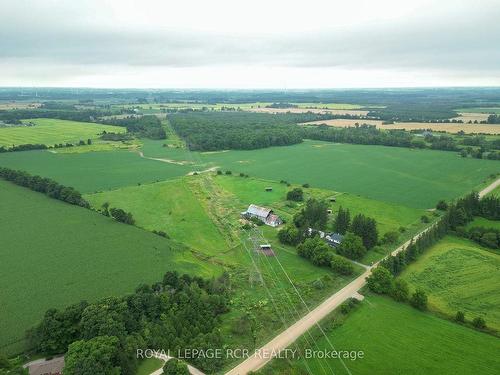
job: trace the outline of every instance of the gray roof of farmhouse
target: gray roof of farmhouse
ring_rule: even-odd
[[[249,214],[254,215],[259,217],[266,218],[270,214],[272,210],[268,208],[262,207],[252,204],[248,207],[247,212]]]
[[[343,236],[341,234],[337,233],[333,233],[329,234],[329,236],[332,241],[335,241],[342,242]]]

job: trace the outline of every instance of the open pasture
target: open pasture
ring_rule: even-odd
[[[401,276],[409,283],[412,288],[420,287],[427,292],[429,300],[429,308],[453,316],[459,310],[463,311],[467,319],[471,320],[478,316],[482,316],[486,321],[487,325],[493,328],[500,329],[500,255],[490,251],[473,242],[452,236],[448,236],[435,245],[404,271]]]
[[[369,198],[416,208],[432,208],[441,199],[452,199],[462,195],[477,187],[492,174],[498,172],[499,168],[497,161],[473,159],[463,159],[453,152],[426,150],[416,150],[404,148],[342,144],[314,141],[307,141],[293,146],[277,147],[247,151],[234,151],[206,153],[191,152],[187,150],[162,147],[160,142],[145,142],[143,150],[146,156],[182,160],[193,160],[204,169],[216,166],[224,170],[230,170],[235,174],[242,172],[254,177],[277,181],[285,180],[293,184],[309,183],[313,187],[360,195]]]
[[[228,246],[218,229],[209,217],[185,177],[168,181],[138,186],[133,186],[95,194],[85,195],[86,199],[97,209],[101,207],[104,202],[108,202],[112,207],[119,207],[133,214],[137,225],[148,230],[164,231],[173,239],[186,244],[203,253],[211,255],[221,253],[227,250]]]
[[[28,144],[44,144],[50,146],[61,143],[76,143],[81,140],[94,139],[98,138],[98,135],[104,131],[109,132],[122,133],[127,130],[123,127],[81,122],[53,119],[31,119],[22,121],[25,123],[33,123],[35,126],[21,126],[0,128],[0,146],[9,147],[13,145]]]
[[[433,131],[438,131],[450,133],[457,133],[461,131],[468,133],[495,134],[500,134],[500,125],[490,124],[444,123],[409,122],[396,122],[392,124],[383,124],[383,120],[365,119],[361,120],[345,119],[333,119],[331,120],[323,120],[304,123],[301,125],[319,125],[323,124],[335,127],[354,127],[356,123],[361,124],[375,125],[378,128],[388,130],[392,129],[417,130],[424,130],[429,129]]]
[[[198,261],[186,247],[135,227],[119,223],[95,212],[51,199],[42,194],[0,180],[0,235],[2,242],[0,249],[0,301],[0,322],[0,350],[4,352],[14,352],[23,348],[23,332],[38,322],[48,308],[66,306],[84,299],[91,300],[114,295],[122,295],[132,291],[138,284],[157,282],[168,269],[210,277],[220,272],[219,267],[207,262]]]
[[[348,316],[343,325],[335,329],[325,331],[329,341],[322,335],[317,334],[316,345],[309,345],[305,347],[314,350],[343,350],[364,351],[364,357],[353,360],[343,359],[349,373],[339,359],[324,359],[320,360],[315,358],[291,360],[297,372],[293,372],[285,361],[276,360],[258,373],[263,375],[301,373],[300,370],[317,375],[340,374],[412,374],[416,375],[497,374],[500,367],[500,360],[497,354],[500,350],[500,342],[497,338],[459,325],[419,311],[405,304],[399,303],[385,297],[369,295],[359,308]]]

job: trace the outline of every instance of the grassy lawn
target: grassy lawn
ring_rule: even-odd
[[[184,175],[191,170],[190,166],[174,164],[142,158],[136,153],[125,151],[91,152],[81,153],[60,153],[56,154],[46,151],[26,151],[0,154],[0,165],[6,167],[25,170],[30,173],[52,178],[65,185],[72,186],[83,193],[90,193],[98,191],[109,190],[142,183],[150,183]]]
[[[23,120],[24,123],[30,122],[35,124],[35,126],[25,126],[0,128],[0,146],[4,146],[9,147],[13,145],[28,144],[41,144],[52,145],[60,143],[76,143],[81,140],[94,139],[98,138],[98,135],[104,131],[118,133],[125,133],[126,129],[122,127],[64,120],[42,118],[38,119]]]
[[[482,217],[475,217],[473,221],[468,224],[466,228],[468,229],[474,227],[479,227],[492,228],[500,230],[500,221],[490,220],[487,219]]]
[[[123,188],[85,196],[95,208],[100,208],[104,202],[108,202],[113,207],[119,207],[132,213],[138,226],[150,230],[165,231],[170,237],[204,253],[213,255],[226,251],[228,246],[224,238],[207,214],[196,196],[190,189],[185,177],[169,181]]]
[[[136,375],[148,375],[162,367],[164,363],[163,361],[156,358],[150,358],[144,360],[140,362],[137,370]]]
[[[430,309],[454,316],[457,310],[464,311],[467,319],[471,320],[477,316],[482,316],[486,321],[487,325],[493,328],[500,329],[500,255],[494,253],[471,241],[451,236],[447,236],[437,244],[430,249],[402,273],[401,277],[408,281],[412,288],[420,287],[428,293]]]
[[[47,309],[66,306],[84,299],[91,300],[112,295],[122,295],[132,291],[139,283],[151,283],[160,280],[165,272],[172,269],[202,276],[210,277],[221,272],[221,268],[211,263],[198,260],[183,246],[143,230],[116,222],[95,212],[61,202],[24,188],[0,180],[0,235],[2,242],[0,249],[0,301],[0,319],[2,323],[0,331],[0,350],[8,353],[23,349],[23,332],[38,322]]]
[[[475,188],[486,180],[490,174],[498,173],[498,165],[496,161],[467,158],[463,159],[453,152],[426,150],[416,150],[404,148],[326,143],[328,142],[308,141],[297,145],[246,151],[236,151],[201,153],[163,147],[160,142],[146,141],[143,148],[145,155],[153,157],[165,157],[178,160],[193,160],[205,168],[217,166],[225,170],[229,169],[234,173],[242,172],[254,177],[277,181],[286,180],[295,184],[309,183],[313,187],[345,192],[370,198],[416,208],[433,208],[439,199],[453,199]]]
[[[364,350],[364,358],[355,360],[343,360],[351,374],[413,374],[418,375],[497,374],[500,367],[500,359],[497,354],[500,350],[500,339],[439,318],[428,313],[423,313],[405,304],[398,303],[388,298],[377,296],[368,296],[359,308],[352,313],[339,328],[327,330],[327,336],[336,350]],[[348,373],[338,359],[302,359],[292,361],[295,368],[318,375],[335,373],[339,375]],[[303,372],[291,372],[289,365],[282,360],[275,360],[263,370],[261,374],[287,374]],[[309,348],[316,350],[333,350],[324,337],[318,334],[316,344]]]

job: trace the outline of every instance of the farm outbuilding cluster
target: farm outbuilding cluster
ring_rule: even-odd
[[[277,227],[283,223],[282,219],[272,211],[272,209],[251,204],[246,211],[241,213],[242,217],[247,219],[256,218],[262,221],[263,223],[272,227]]]

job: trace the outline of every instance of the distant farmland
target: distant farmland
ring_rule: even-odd
[[[9,147],[13,145],[28,144],[44,144],[48,146],[52,146],[59,143],[76,143],[80,140],[94,139],[98,138],[98,135],[104,131],[118,133],[122,133],[127,130],[123,127],[81,122],[53,119],[31,119],[22,121],[25,123],[33,123],[35,126],[22,126],[0,127],[0,146]]]
[[[392,129],[421,130],[430,129],[434,131],[442,131],[450,133],[457,133],[461,131],[468,133],[500,134],[500,125],[491,124],[443,123],[408,122],[396,122],[393,124],[384,125],[382,120],[366,119],[334,119],[330,120],[324,120],[305,123],[301,125],[319,125],[323,124],[336,127],[352,127],[356,124],[365,124],[374,125],[378,128],[387,130]]]

